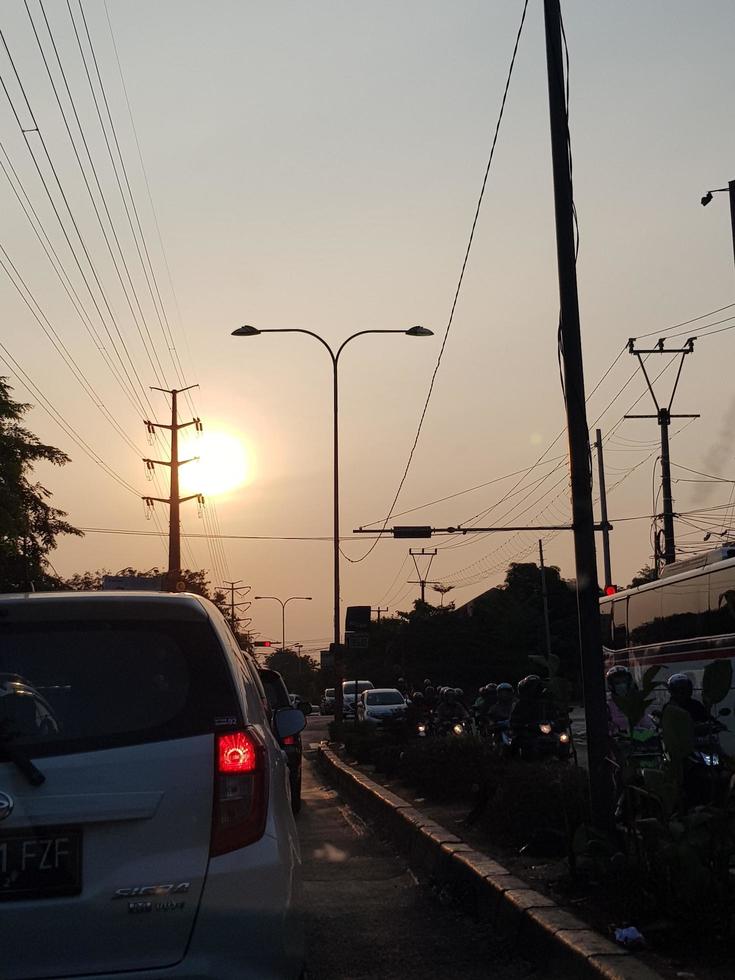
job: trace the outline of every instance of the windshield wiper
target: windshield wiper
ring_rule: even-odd
[[[18,746],[12,744],[13,735],[4,735],[0,737],[0,754],[5,756],[7,760],[13,763],[32,786],[38,787],[44,783],[46,779],[45,775],[38,769],[25,751]]]

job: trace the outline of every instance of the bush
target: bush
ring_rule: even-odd
[[[503,767],[490,774],[491,784],[488,788],[488,800],[480,819],[481,825],[493,839],[513,845],[522,845],[544,836],[548,839],[554,835],[559,841],[570,842],[576,827],[588,820],[588,789],[586,773],[575,766],[551,760],[547,762],[535,762],[508,760]]]

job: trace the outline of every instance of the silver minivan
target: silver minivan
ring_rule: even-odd
[[[83,592],[0,596],[0,943],[3,980],[80,977],[240,978],[297,978],[303,969],[303,943],[298,908],[300,851],[290,804],[287,763],[276,738],[298,733],[304,722],[302,713],[288,708],[271,715],[254,663],[239,647],[216,606],[198,596],[142,593]]]

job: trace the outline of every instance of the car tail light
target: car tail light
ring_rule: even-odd
[[[265,748],[261,740],[251,728],[240,731],[216,735],[215,748],[214,801],[210,856],[217,856],[246,846],[260,839],[264,834],[267,814],[268,788]]]
[[[296,736],[288,736],[282,739],[282,746],[292,746],[296,745]]]

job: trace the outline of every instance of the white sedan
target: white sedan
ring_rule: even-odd
[[[374,724],[381,724],[387,721],[404,718],[407,705],[404,696],[396,689],[383,689],[377,688],[365,691],[360,696],[357,709],[359,721]]]

